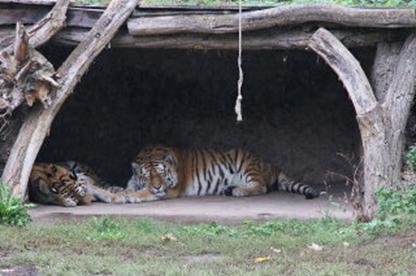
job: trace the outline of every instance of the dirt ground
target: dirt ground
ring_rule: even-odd
[[[89,206],[65,207],[40,205],[30,210],[30,215],[35,222],[53,221],[71,218],[80,218],[105,215],[118,216],[150,217],[170,221],[193,222],[209,222],[214,221],[229,224],[239,223],[247,219],[259,221],[275,218],[296,218],[300,219],[321,218],[328,216],[344,220],[351,220],[353,215],[351,206],[345,203],[342,193],[338,192],[325,195],[313,200],[305,200],[302,196],[293,194],[275,192],[262,196],[239,198],[234,198],[219,196],[184,198],[161,201],[136,204],[110,204],[96,203]]]

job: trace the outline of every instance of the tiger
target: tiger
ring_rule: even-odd
[[[29,185],[29,199],[32,201],[45,204],[53,204],[68,207],[73,207],[79,205],[89,205],[93,202],[100,201],[106,203],[110,203],[114,201],[115,194],[110,191],[120,191],[119,187],[111,187],[104,181],[99,178],[88,166],[72,161],[68,161],[55,164],[51,163],[38,163],[34,165],[30,176]],[[106,185],[107,190],[98,185]]]
[[[91,198],[87,191],[87,187],[78,181],[76,175],[61,166],[50,163],[36,163],[33,167],[29,179],[28,188],[29,200],[33,202],[59,205],[67,207],[73,207],[79,204],[83,204],[87,205],[91,204]]]
[[[115,203],[132,203],[190,196],[221,195],[239,197],[262,195],[274,190],[280,190],[304,195],[306,199],[312,199],[318,197],[320,193],[308,185],[294,180],[285,175],[280,169],[258,158],[252,154],[241,149],[235,149],[227,151],[217,151],[206,149],[187,150],[159,145],[145,147],[139,153],[131,164],[132,174],[127,183],[126,191],[119,192],[125,195],[115,199]]]

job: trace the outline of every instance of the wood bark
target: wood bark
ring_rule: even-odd
[[[293,5],[284,5],[273,8],[263,10],[246,12],[242,13],[242,30],[247,31],[312,22],[322,22],[331,23],[344,26],[365,27],[384,28],[412,27],[416,26],[416,17],[414,9],[380,9],[354,8],[342,6],[334,4],[298,4]],[[182,33],[236,33],[238,30],[238,14],[231,14],[229,15],[199,15],[177,16],[142,17],[129,20],[127,25],[130,34],[136,36],[165,34]]]
[[[65,18],[65,14],[69,4],[69,0],[58,0],[52,10],[38,22],[31,27],[28,34],[22,24],[18,23],[16,28],[16,32],[7,36],[2,35],[3,38],[0,43],[1,54],[0,77],[0,94],[1,98],[0,107],[0,112],[2,115],[0,119],[0,175],[3,171],[3,169],[17,135],[18,130],[24,117],[24,108],[15,111],[25,99],[29,105],[33,105],[35,99],[39,99],[46,107],[50,102],[50,92],[55,88],[57,84],[53,78],[54,69],[51,63],[42,55],[34,49],[47,41],[64,26]]]
[[[188,34],[179,34],[172,36],[154,36],[134,37],[124,33],[119,33],[111,40],[111,47],[116,48],[120,47],[125,48],[164,48],[187,49],[238,49],[238,38],[236,34],[222,34],[218,35],[196,34],[192,35]],[[245,34],[242,43],[243,48],[251,50],[288,49],[306,49],[310,38],[313,34],[315,30],[311,25],[310,29],[305,27],[296,29],[286,30],[271,30]],[[366,31],[335,29],[330,31],[349,48],[373,46],[382,41],[400,41],[405,39],[406,35],[406,31],[388,31],[370,30]],[[73,28],[68,28],[58,33],[52,40],[55,43],[63,45],[77,45],[83,38],[87,31],[85,29]]]
[[[60,78],[60,85],[57,90],[55,98],[51,106],[47,110],[36,106],[25,120],[20,130],[17,138],[14,144],[2,175],[2,180],[10,185],[14,194],[21,197],[25,196],[27,188],[27,184],[32,167],[42,144],[49,131],[53,120],[62,105],[66,99],[71,93],[96,56],[101,52],[128,17],[136,6],[137,0],[113,0],[109,5],[103,14],[83,40],[74,50],[57,71],[56,76]]]
[[[407,39],[400,52],[396,68],[384,100],[378,101],[368,80],[358,61],[353,56],[329,31],[321,28],[312,36],[309,46],[327,62],[335,71],[343,83],[350,97],[355,108],[362,141],[363,153],[363,183],[356,183],[356,199],[357,217],[365,221],[373,218],[377,211],[377,203],[375,195],[379,187],[393,185],[399,180],[401,165],[401,156],[403,149],[403,135],[414,93],[414,85],[416,54],[416,35],[412,34]]]
[[[55,6],[47,14],[28,29],[29,43],[32,48],[35,48],[43,44],[48,41],[51,37],[64,27],[65,22],[66,18],[66,14],[70,1],[68,0],[57,0]],[[0,40],[0,48],[4,48],[13,44],[14,36],[9,36]],[[11,48],[3,49],[10,52]],[[14,24],[15,22],[11,23]]]
[[[387,168],[388,178],[397,181],[399,180],[401,168],[402,155],[404,147],[404,135],[405,129],[409,116],[415,93],[416,61],[416,33],[412,33],[407,39],[401,49],[391,83],[388,89],[384,100],[382,103],[382,107],[386,115],[386,122],[388,128],[387,137],[389,143],[391,144],[389,148],[389,158],[386,163]]]
[[[391,43],[384,41],[377,44],[377,48],[372,72],[371,73],[371,82],[374,89],[374,92],[377,99],[383,101],[386,94],[389,86],[392,81],[395,68],[396,68],[399,55],[404,40],[396,43]]]

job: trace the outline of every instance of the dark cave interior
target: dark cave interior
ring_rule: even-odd
[[[243,51],[244,82],[243,87],[243,122],[237,124],[234,107],[237,90],[237,51],[172,50],[156,49],[107,49],[98,57],[58,115],[38,157],[38,161],[49,162],[76,160],[91,165],[97,173],[116,185],[124,186],[130,174],[130,162],[144,145],[159,143],[186,148],[212,148],[220,150],[241,147],[282,168],[291,176],[312,183],[335,181],[336,177],[328,177],[329,172],[351,177],[352,167],[341,154],[356,160],[360,145],[359,133],[352,104],[337,75],[311,51]],[[50,45],[41,50],[57,67],[72,49]],[[353,51],[368,74],[375,54],[373,48],[361,48]]]

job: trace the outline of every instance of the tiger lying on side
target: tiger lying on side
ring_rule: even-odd
[[[61,205],[67,207],[72,207],[79,204],[88,205],[95,201],[101,201],[107,203],[114,201],[115,194],[110,192],[117,189],[109,186],[108,191],[98,186],[103,183],[94,172],[84,165],[81,165],[75,162],[70,161],[60,164],[42,163],[38,163],[33,166],[28,186],[29,190],[29,200],[40,203]]]
[[[62,206],[69,207],[75,206],[79,204],[91,204],[91,198],[87,191],[86,186],[77,181],[76,175],[64,168],[64,167],[48,163],[38,163],[33,166],[30,177],[28,186],[29,198],[31,201],[39,203],[62,205]]]
[[[133,174],[127,184],[127,189],[117,194],[124,195],[113,200],[117,203],[132,203],[187,196],[222,195],[240,197],[264,194],[272,190],[281,190],[305,195],[306,199],[317,198],[321,194],[308,185],[292,180],[277,168],[257,158],[251,154],[239,149],[222,152],[210,150],[184,150],[162,146],[150,146],[142,150],[137,156],[132,165]]]

